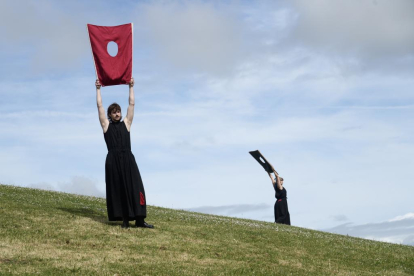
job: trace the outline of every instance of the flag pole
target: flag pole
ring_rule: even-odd
[[[134,41],[133,32],[133,23],[131,23],[132,40],[131,56],[132,57],[131,59],[131,64],[132,62],[131,67],[131,79],[133,76],[133,45]]]

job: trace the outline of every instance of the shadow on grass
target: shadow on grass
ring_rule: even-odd
[[[106,215],[101,212],[87,208],[57,208],[63,211],[67,212],[75,216],[80,216],[89,218],[100,223],[112,226],[119,226],[121,222],[113,221],[108,221],[108,219]]]

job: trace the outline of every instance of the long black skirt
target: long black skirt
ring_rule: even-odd
[[[108,152],[105,165],[106,193],[108,217],[109,221],[121,221],[124,219],[134,220],[146,217],[146,201],[144,188],[140,173],[134,157],[131,151],[117,151],[113,150]]]
[[[278,223],[284,224],[291,225],[290,219],[290,215],[288,209],[287,199],[285,198],[281,199],[278,199],[275,204],[274,207],[275,222]]]

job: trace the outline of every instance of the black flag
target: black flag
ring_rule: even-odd
[[[265,171],[269,173],[273,173],[275,171],[273,167],[260,152],[259,150],[255,150],[257,151],[252,151],[248,152],[253,156],[254,160],[255,158],[259,164],[263,167]]]

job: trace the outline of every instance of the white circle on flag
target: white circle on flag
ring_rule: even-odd
[[[112,41],[110,41],[107,45],[107,51],[110,56],[115,57],[117,55],[118,51],[118,46],[116,42]]]

